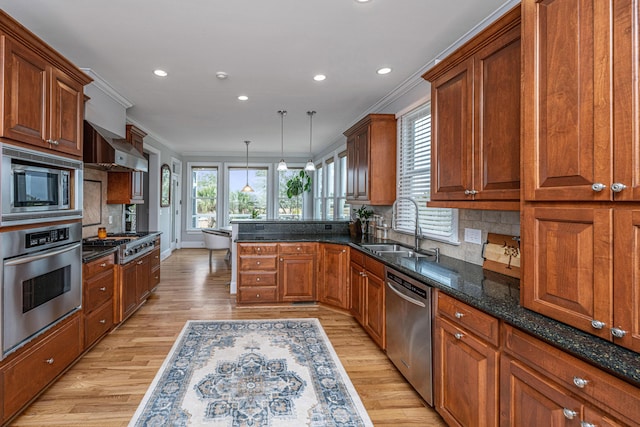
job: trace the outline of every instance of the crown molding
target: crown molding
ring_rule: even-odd
[[[90,76],[93,80],[92,84],[116,102],[122,106],[126,109],[132,107],[134,104],[115,90],[108,82],[93,70],[90,68],[80,68],[84,73]]]

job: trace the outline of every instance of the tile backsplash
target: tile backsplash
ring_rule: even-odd
[[[83,217],[83,223],[82,238],[95,237],[99,227],[105,227],[108,232],[123,232],[123,205],[107,205],[107,172],[102,170],[86,168],[84,170],[84,180],[92,183],[83,186],[83,197],[84,211],[88,213]],[[102,194],[98,195],[91,192],[100,187]],[[109,225],[109,217],[113,219]],[[93,185],[101,182],[100,186]]]

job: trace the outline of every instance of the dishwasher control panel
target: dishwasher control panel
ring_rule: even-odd
[[[397,285],[402,287],[411,292],[415,294],[423,299],[427,299],[427,289],[417,284],[402,277],[398,274],[394,272],[387,270],[387,279]]]

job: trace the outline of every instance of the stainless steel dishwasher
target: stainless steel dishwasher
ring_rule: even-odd
[[[386,331],[387,355],[403,375],[427,403],[433,407],[432,364],[432,331],[431,288],[393,269],[386,268]]]

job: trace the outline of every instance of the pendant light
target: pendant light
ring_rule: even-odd
[[[316,114],[316,111],[308,111],[307,114],[309,115],[310,119],[310,136],[309,141],[310,157],[304,169],[307,171],[315,171],[316,169],[312,159],[312,123],[313,115]]]
[[[246,145],[246,185],[242,188],[241,192],[246,192],[244,193],[250,192],[254,192],[254,191],[248,182],[248,155],[249,145],[251,141],[244,141]]]
[[[284,117],[287,113],[287,111],[285,110],[279,110],[277,113],[281,115],[281,159],[278,165],[277,170],[280,171],[284,171],[288,170],[288,168],[286,162],[285,163],[283,152],[284,154],[284,136],[283,127]]]

